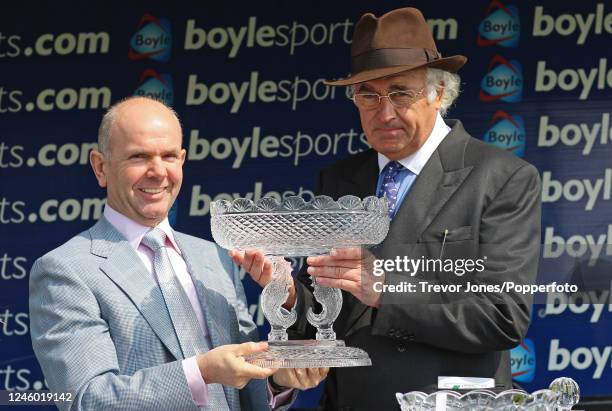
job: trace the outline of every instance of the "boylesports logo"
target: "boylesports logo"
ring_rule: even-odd
[[[513,5],[505,6],[500,0],[493,0],[490,4],[486,12],[486,16],[481,22],[479,26],[479,33],[477,39],[478,46],[486,46],[497,45],[505,47],[516,48],[518,45],[520,37],[520,26],[519,13],[517,7]]]
[[[525,128],[523,118],[517,115],[511,115],[504,111],[498,110],[494,115],[490,123],[488,128],[483,137],[484,141],[503,149],[511,152],[520,157],[524,156],[525,146]]]
[[[507,60],[499,55],[495,55],[488,66],[488,71],[481,81],[480,100],[484,102],[491,102],[499,100],[506,102],[520,102],[522,98],[523,82],[522,66],[517,60]]]
[[[536,366],[536,355],[535,346],[532,340],[526,337],[519,345],[510,351],[511,373],[514,381],[528,383],[534,381]]]
[[[155,71],[151,69],[146,69],[139,80],[139,85],[133,94],[136,96],[147,96],[158,100],[169,106],[172,106],[174,99],[173,78],[168,74],[159,74]]]
[[[166,62],[170,59],[172,47],[172,41],[171,26],[169,20],[165,18],[158,19],[150,14],[146,14],[141,18],[136,31],[130,40],[130,47],[128,51],[128,58],[131,60],[138,60],[149,59],[161,62]]]

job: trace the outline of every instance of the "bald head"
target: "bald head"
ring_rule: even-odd
[[[112,105],[104,115],[100,124],[98,132],[98,151],[102,153],[106,158],[110,158],[111,154],[111,144],[113,129],[120,117],[127,118],[127,119],[137,117],[138,112],[149,111],[159,114],[172,116],[182,134],[180,121],[176,112],[171,108],[159,101],[151,98],[138,96],[132,96],[124,99]]]

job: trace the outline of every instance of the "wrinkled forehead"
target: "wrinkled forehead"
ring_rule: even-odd
[[[412,70],[389,76],[356,84],[355,87],[355,91],[362,91],[367,90],[371,91],[384,90],[393,91],[391,90],[412,89],[418,89],[424,87],[425,83],[425,69],[420,68],[418,69]]]

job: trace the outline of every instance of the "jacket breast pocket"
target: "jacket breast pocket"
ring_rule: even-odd
[[[473,239],[473,228],[470,224],[470,226],[464,226],[448,229],[448,233],[445,229],[430,229],[424,232],[418,242],[452,242],[469,240]]]

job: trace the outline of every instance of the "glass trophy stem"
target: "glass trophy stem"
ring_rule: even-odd
[[[321,304],[322,308],[321,312],[316,315],[310,307],[307,313],[307,319],[310,324],[317,328],[316,339],[320,341],[331,341],[336,340],[336,335],[333,329],[333,324],[340,312],[343,300],[341,290],[334,288],[324,287],[318,284],[315,279],[311,277],[314,290],[313,294],[316,300]]]
[[[284,341],[288,341],[288,335],[286,331],[286,328],[282,327],[274,328],[276,327],[271,327],[271,331],[268,335],[268,341],[273,342]]]
[[[286,329],[292,325],[297,319],[297,313],[293,310],[289,311],[282,307],[289,295],[289,290],[293,283],[293,279],[291,275],[291,264],[282,257],[276,256],[271,258],[273,265],[272,281],[266,285],[261,294],[261,299],[262,309],[266,318],[269,322],[271,326],[271,331],[268,335],[268,342],[288,341],[288,337]]]
[[[328,328],[319,328],[317,329],[316,338],[317,340],[321,340],[325,341],[326,340],[331,341],[336,340],[336,333],[332,330],[334,329],[330,327]]]

